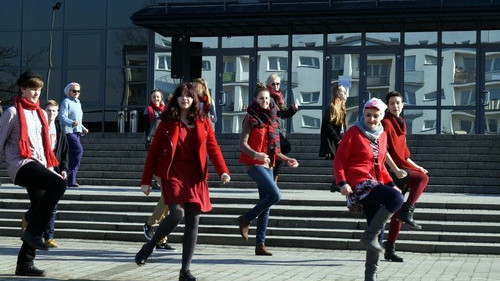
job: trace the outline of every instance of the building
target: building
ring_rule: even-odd
[[[397,90],[404,94],[407,105],[404,113],[410,134],[499,134],[500,127],[500,0],[454,1],[390,0],[328,0],[318,1],[268,0],[213,1],[67,0],[56,10],[57,0],[5,0],[0,3],[0,98],[5,101],[12,97],[16,77],[26,68],[38,70],[47,78],[48,98],[63,99],[62,89],[66,83],[75,80],[81,82],[86,124],[94,131],[141,131],[141,126],[125,119],[126,128],[120,128],[118,116],[135,117],[141,114],[151,89],[160,88],[169,94],[179,82],[201,75],[208,81],[217,107],[218,121],[215,128],[218,133],[238,133],[255,84],[266,80],[271,73],[279,73],[288,104],[299,102],[301,109],[288,124],[289,130],[298,133],[319,134],[322,112],[331,99],[331,84],[341,83],[349,87],[348,112],[349,124],[359,116],[358,107],[370,97],[383,97],[388,91]]]

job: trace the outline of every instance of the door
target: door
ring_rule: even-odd
[[[254,59],[250,54],[240,53],[227,53],[219,57],[217,76],[218,93],[217,94],[217,109],[218,120],[216,124],[216,131],[223,133],[240,133],[242,121],[246,114],[246,110],[253,97],[253,87],[250,81],[255,81],[255,77],[251,77],[254,68],[255,70]]]
[[[481,122],[480,127],[480,133],[491,134],[500,134],[500,52],[496,51],[485,51],[482,55],[484,63],[483,81],[484,83],[483,90],[479,92],[479,96],[477,100],[479,100],[478,109]]]
[[[369,51],[362,51],[354,53],[348,52],[340,52],[333,50],[327,58],[330,63],[329,72],[330,84],[327,90],[331,95],[325,95],[324,103],[326,108],[330,102],[332,96],[331,89],[334,84],[339,83],[345,87],[349,94],[346,104],[348,125],[352,125],[361,114],[359,110],[369,98],[376,97],[382,99],[385,103],[385,95],[389,92],[397,89],[401,78],[397,76],[399,68],[398,58],[399,57],[395,51],[387,52],[385,49],[383,52]]]

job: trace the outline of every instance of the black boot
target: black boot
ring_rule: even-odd
[[[401,210],[397,217],[397,220],[406,224],[416,229],[420,229],[423,227],[422,226],[416,223],[413,218],[413,214],[415,209],[415,206],[407,203],[404,203],[401,208]]]
[[[389,261],[398,262],[403,262],[403,258],[402,258],[397,255],[396,254],[395,247],[395,243],[387,241],[385,243],[385,249],[384,258]]]
[[[191,274],[190,271],[191,270],[187,270],[181,269],[180,272],[179,277],[179,281],[197,281],[198,279]]]
[[[368,249],[366,253],[365,272],[365,276],[364,281],[376,281],[377,279],[377,273],[379,256],[379,252],[369,249]]]
[[[147,244],[148,243],[144,244],[140,250],[136,255],[135,258],[135,262],[138,266],[142,266],[144,265],[151,254],[154,248],[150,249],[151,250],[146,249]]]

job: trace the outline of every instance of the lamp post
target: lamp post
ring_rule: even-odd
[[[53,36],[52,32],[54,27],[55,15],[55,11],[60,9],[62,3],[58,1],[53,7],[52,5],[52,13],[51,26],[49,32],[49,48],[48,52],[49,58],[49,67],[47,73],[46,94],[46,100],[50,99],[48,98],[50,86],[50,78],[52,66],[53,66],[52,61],[52,54]]]

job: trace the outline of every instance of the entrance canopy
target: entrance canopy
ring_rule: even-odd
[[[495,29],[500,25],[500,0],[402,0],[398,1],[380,0],[353,0],[295,1],[273,0],[205,1],[173,2],[152,5],[138,11],[131,16],[134,24],[148,28],[164,36],[190,36],[195,37],[291,34],[334,33],[357,32],[384,32],[415,31]]]

